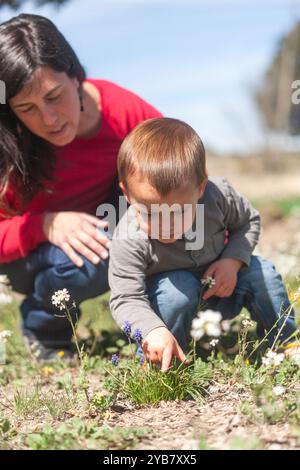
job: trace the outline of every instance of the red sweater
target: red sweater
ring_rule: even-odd
[[[101,126],[96,136],[90,139],[83,139],[77,138],[69,144],[61,148],[56,147],[57,159],[54,182],[46,184],[54,191],[50,194],[43,192],[38,193],[29,204],[26,213],[7,219],[0,215],[0,264],[9,262],[24,257],[41,243],[47,241],[42,228],[42,213],[56,211],[78,211],[87,212],[95,215],[97,206],[110,196],[112,185],[117,173],[117,156],[120,145],[128,133],[139,123],[147,119],[162,116],[158,111],[135,94],[109,81],[88,79],[99,91],[101,96],[102,116]],[[15,202],[16,198],[12,191],[8,196]]]

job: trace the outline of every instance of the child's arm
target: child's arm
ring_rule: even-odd
[[[225,218],[224,222],[228,229],[229,233],[229,239],[225,248],[222,252],[220,258],[223,259],[227,258],[239,260],[247,266],[249,266],[252,253],[258,241],[261,227],[259,211],[255,210],[249,201],[232,187],[228,180],[224,178],[223,180],[224,186],[224,208]]]
[[[168,369],[173,355],[183,361],[187,360],[185,356],[174,337],[168,329],[163,321],[159,318],[151,307],[150,303],[145,291],[145,272],[147,264],[148,248],[147,240],[133,239],[113,239],[110,249],[109,274],[109,282],[111,291],[110,306],[113,317],[118,324],[122,328],[125,321],[129,321],[132,326],[132,332],[137,329],[141,330],[144,339],[142,344],[146,358],[153,362],[162,364],[162,370]]]
[[[254,209],[248,200],[236,191],[233,188],[226,178],[222,178],[222,182],[221,189],[222,199],[221,203],[223,207],[224,217],[224,224],[227,228],[229,233],[229,239],[227,244],[221,253],[217,261],[211,264],[204,274],[204,278],[210,276],[215,279],[215,285],[207,291],[203,296],[203,300],[206,300],[213,296],[224,297],[228,297],[233,294],[237,281],[237,272],[244,266],[249,266],[252,253],[258,241],[260,230],[260,217],[258,211]]]
[[[158,327],[165,326],[164,322],[157,316],[151,307],[148,297],[145,291],[145,273],[147,264],[148,248],[147,240],[135,239],[125,239],[113,238],[110,248],[109,273],[109,283],[111,291],[110,301],[110,305],[113,317],[121,328],[126,320],[132,325],[132,330],[140,329],[144,337],[152,330]]]

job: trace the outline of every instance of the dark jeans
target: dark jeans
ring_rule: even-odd
[[[7,264],[0,265],[0,274],[7,274],[14,291],[27,295],[20,307],[22,318],[22,329],[27,334],[32,334],[46,346],[51,347],[63,347],[69,345],[72,335],[71,326],[66,318],[55,316],[63,314],[51,302],[51,297],[55,291],[65,288],[70,292],[71,299],[76,302],[77,308],[72,308],[71,312],[75,320],[80,314],[78,306],[84,300],[98,296],[109,290],[108,279],[108,260],[102,261],[96,266],[83,257],[84,265],[80,268],[74,265],[61,249],[49,243],[44,243],[39,246],[26,257]],[[116,180],[111,198],[107,201],[117,208],[118,198],[121,194]]]

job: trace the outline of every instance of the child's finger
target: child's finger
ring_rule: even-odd
[[[169,368],[173,353],[173,346],[174,345],[170,344],[163,350],[162,357],[162,362],[161,371],[164,372]]]
[[[158,353],[154,351],[155,352],[148,353],[147,358],[150,362],[157,364],[161,363],[161,359]]]
[[[213,264],[210,265],[203,275],[202,278],[213,277],[215,273],[217,267],[214,262]]]
[[[208,299],[214,295],[215,295],[218,290],[219,290],[220,286],[218,282],[216,282],[216,284],[207,290],[203,295],[203,300],[207,300]]]
[[[142,344],[143,354],[144,352],[145,357],[147,357],[148,351],[148,343],[145,339]]]
[[[177,345],[176,348],[175,352],[175,356],[184,363],[188,364],[189,362],[187,358],[186,357],[186,356],[179,345]]]
[[[144,340],[142,346],[143,352],[146,359],[154,363],[161,363],[161,359],[157,351],[149,350],[148,343],[149,342]]]
[[[226,297],[228,294],[230,290],[230,288],[227,288],[229,287],[223,284],[221,284],[218,289],[215,293],[214,295],[215,295],[222,298],[222,297]]]

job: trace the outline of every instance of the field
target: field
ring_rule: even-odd
[[[0,330],[10,330],[11,336],[6,339],[6,363],[0,366],[0,449],[300,449],[300,354],[278,358],[262,362],[265,352],[257,344],[254,325],[249,322],[246,310],[230,326],[230,330],[224,333],[215,347],[208,339],[192,348],[191,366],[184,367],[174,364],[169,372],[163,374],[154,365],[140,365],[126,337],[112,321],[108,307],[108,295],[83,303],[83,315],[78,328],[79,345],[84,345],[84,352],[76,364],[70,364],[62,358],[50,364],[41,364],[26,350],[19,331],[18,296],[14,295],[14,302],[0,307]],[[266,172],[262,163],[258,164],[250,159],[242,162],[234,158],[223,160],[212,158],[209,167],[211,173],[224,175],[260,209],[263,220],[263,232],[257,252],[271,259],[282,274],[290,293],[296,293],[300,285],[299,275],[300,249],[300,176],[296,161],[292,161],[280,172]],[[120,356],[119,365],[112,365],[111,358],[114,353]],[[300,307],[295,297],[295,306],[299,319]]]

